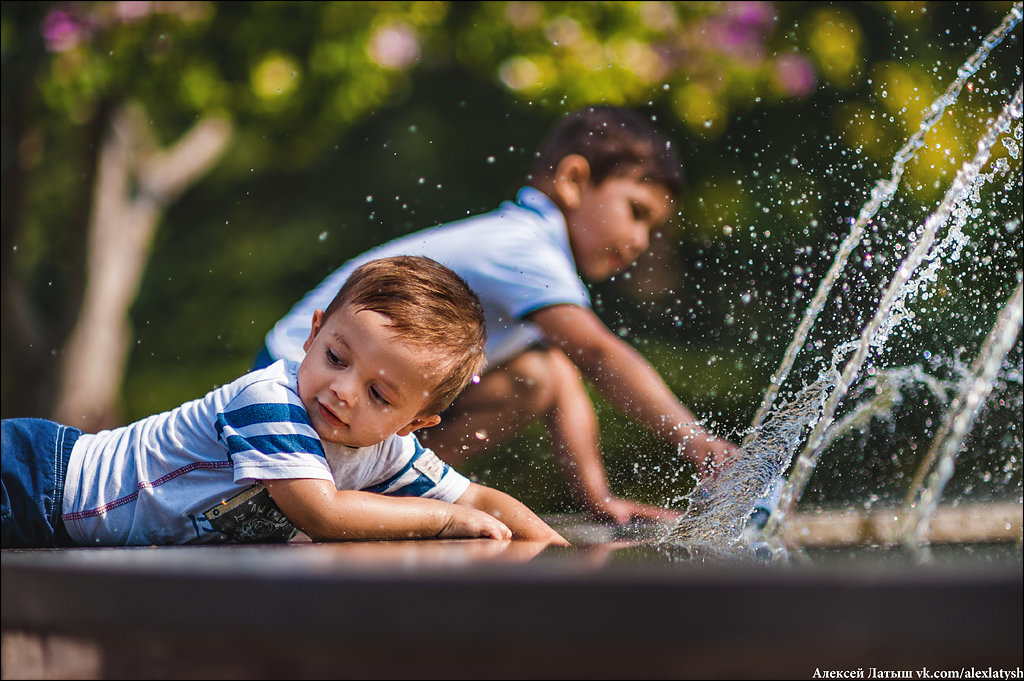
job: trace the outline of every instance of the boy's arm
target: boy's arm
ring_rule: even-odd
[[[551,544],[568,546],[569,542],[556,532],[521,502],[501,491],[471,482],[466,492],[456,501],[457,505],[466,506],[479,510],[500,520],[512,531],[512,538],[517,540],[542,541]]]
[[[466,505],[453,504],[433,499],[416,497],[392,497],[364,491],[337,490],[330,481],[315,479],[278,479],[262,481],[277,505],[295,526],[315,541],[335,540],[470,537],[482,537],[505,540],[512,538],[512,533],[506,525],[492,515]]]
[[[693,414],[681,404],[649,362],[627,343],[611,332],[592,310],[574,305],[556,305],[535,311],[529,315],[530,320],[540,327],[548,339],[558,345],[581,371],[617,409],[656,432],[666,440],[682,447],[682,451],[703,471],[709,463],[717,468],[724,459],[738,453],[735,445],[710,433],[698,425]]]

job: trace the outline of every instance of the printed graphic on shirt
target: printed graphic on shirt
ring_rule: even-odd
[[[435,485],[439,483],[444,474],[445,466],[444,462],[435,455],[432,451],[426,450],[413,463],[414,468],[429,479]]]
[[[235,496],[206,511],[204,516],[216,530],[224,534],[231,540],[239,542],[286,542],[296,533],[296,529],[275,503],[264,486],[256,484]]]

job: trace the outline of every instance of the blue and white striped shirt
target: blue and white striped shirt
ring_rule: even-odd
[[[353,449],[320,442],[297,393],[297,363],[281,361],[261,370],[255,371],[175,409],[114,430],[84,435],[74,445],[65,486],[63,519],[73,539],[81,545],[136,545],[286,539],[294,530],[259,484],[262,479],[331,479],[339,489],[362,489],[393,495],[427,496],[453,502],[465,492],[470,482],[421,446],[413,436],[393,436],[373,447]]]

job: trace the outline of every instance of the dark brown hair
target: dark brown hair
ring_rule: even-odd
[[[553,128],[539,150],[533,168],[533,177],[540,180],[552,178],[560,160],[569,154],[578,154],[586,159],[590,165],[591,181],[598,185],[609,177],[637,174],[639,179],[663,186],[674,196],[680,196],[684,183],[681,163],[670,141],[655,128],[649,120],[632,110],[613,106],[592,106],[570,113]]]
[[[348,303],[360,310],[372,310],[390,319],[390,326],[401,340],[419,347],[436,350],[436,361],[431,363],[432,372],[438,383],[423,413],[438,414],[450,405],[459,394],[482,369],[485,361],[486,330],[482,306],[477,296],[461,277],[449,268],[429,258],[417,256],[399,256],[369,261],[355,269],[325,311],[324,319]]]

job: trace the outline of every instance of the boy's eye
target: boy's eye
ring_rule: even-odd
[[[341,367],[345,366],[345,361],[331,349],[329,347],[326,351],[327,359],[332,365]]]
[[[639,204],[635,203],[631,203],[631,207],[633,216],[635,220],[641,220],[645,219],[648,214],[647,209],[643,206]]]

